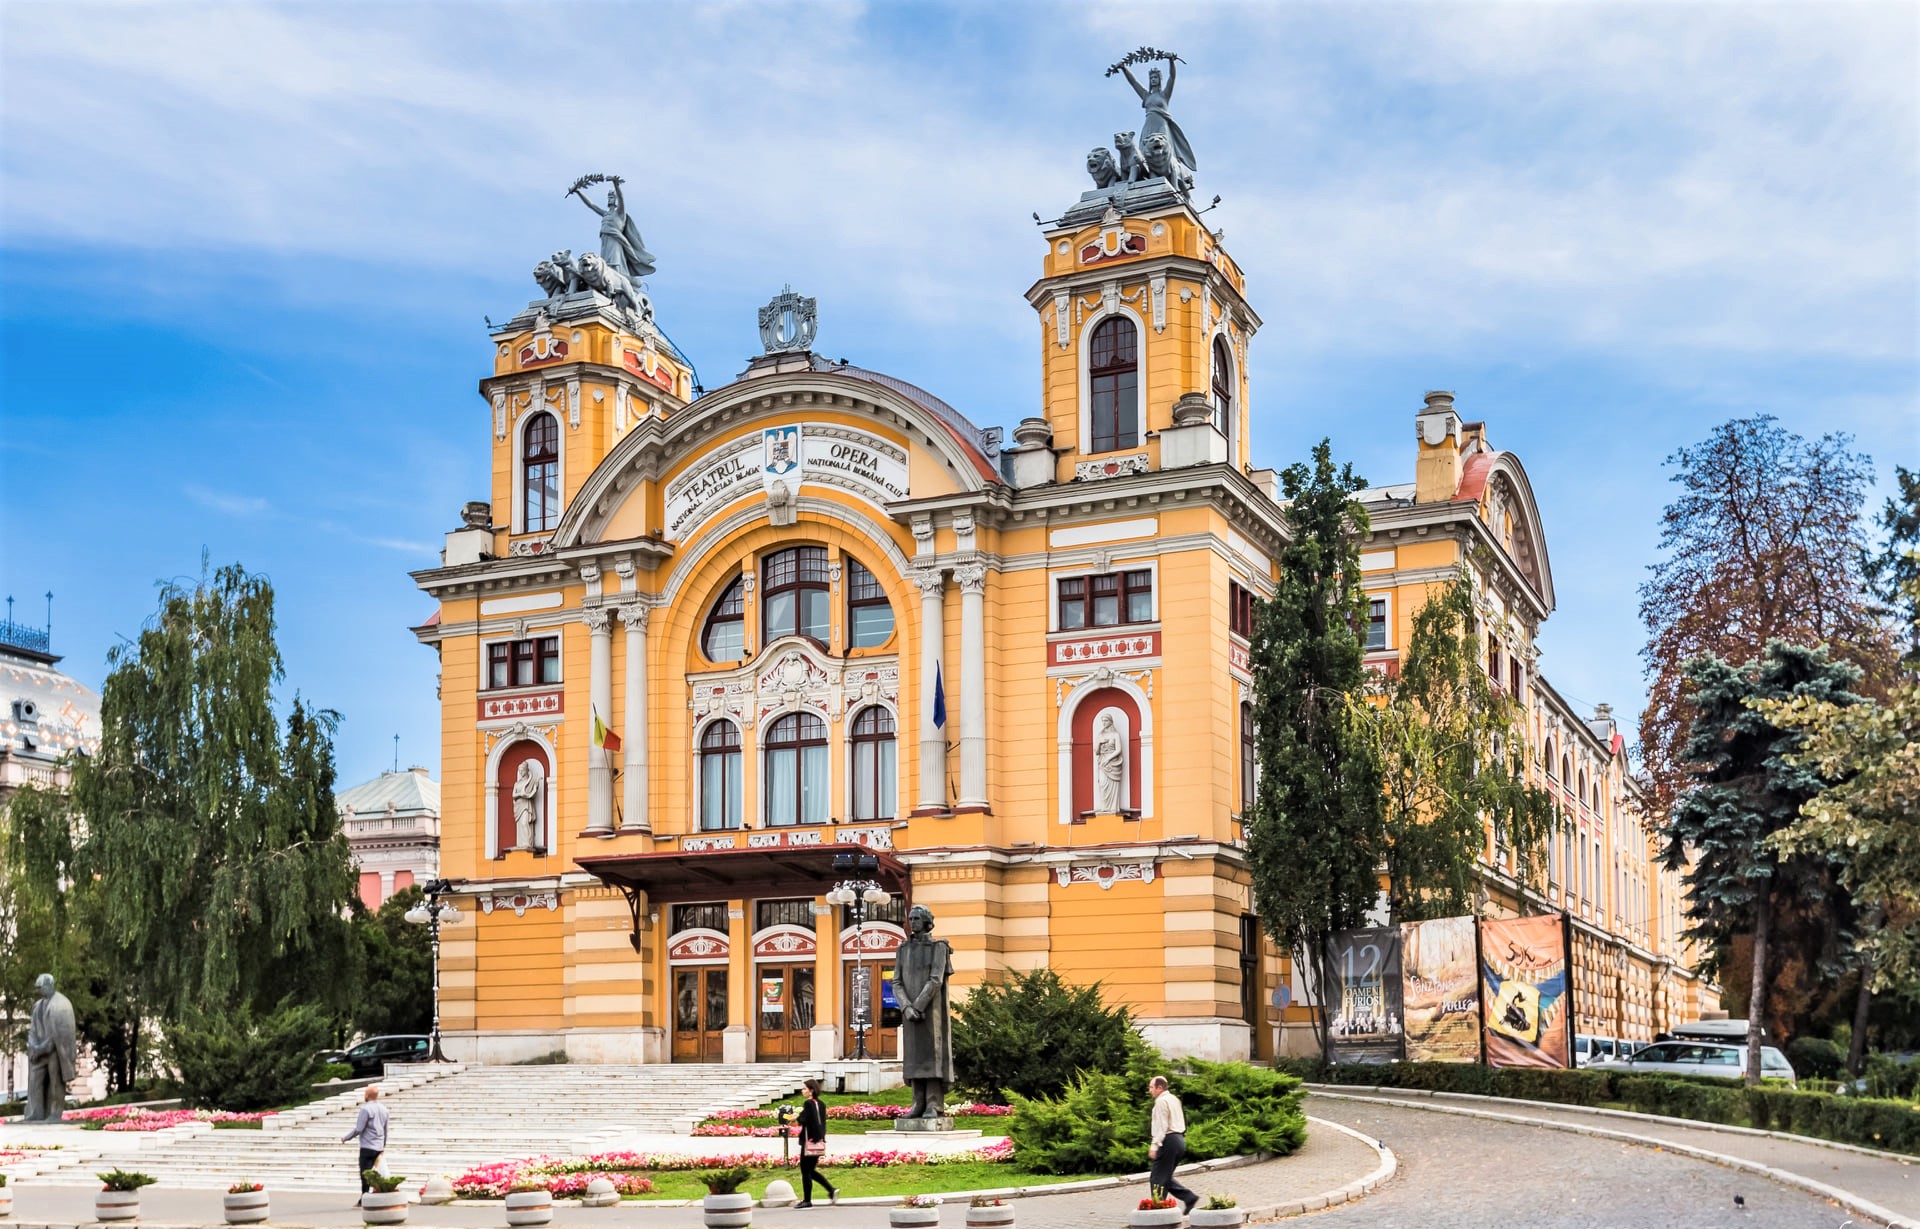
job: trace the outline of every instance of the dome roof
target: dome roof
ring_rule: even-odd
[[[58,658],[44,652],[22,651],[8,641],[0,639],[0,753],[56,760],[72,750],[96,751],[101,737],[100,698],[95,691],[54,668]]]

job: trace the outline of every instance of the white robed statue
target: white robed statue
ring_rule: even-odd
[[[1123,810],[1126,767],[1126,742],[1119,732],[1112,712],[1101,715],[1093,746],[1094,811],[1099,814],[1114,814]]]
[[[521,762],[512,787],[512,803],[516,835],[516,848],[528,850],[541,849],[540,832],[543,818],[540,805],[544,784],[544,776],[536,760],[530,759]]]
[[[655,271],[655,258],[646,250],[636,223],[626,211],[621,180],[617,177],[604,177],[610,186],[604,209],[591,203],[583,190],[584,185],[604,178],[588,175],[569,190],[601,218],[600,232],[601,258],[608,266],[624,274],[634,284]]]

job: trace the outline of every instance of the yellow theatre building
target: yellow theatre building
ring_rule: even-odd
[[[472,919],[443,933],[441,1018],[450,1055],[501,1063],[563,1051],[576,1062],[830,1062],[854,1052],[856,968],[872,976],[872,1053],[894,1052],[888,964],[910,903],[928,905],[953,948],[957,988],[1044,965],[1130,1006],[1148,1039],[1169,1052],[1236,1058],[1310,1049],[1309,998],[1252,916],[1242,817],[1255,783],[1248,638],[1252,600],[1269,593],[1286,534],[1276,472],[1254,467],[1247,351],[1260,325],[1244,273],[1197,213],[1176,175],[1097,185],[1048,227],[1030,305],[1043,400],[1003,438],[912,383],[814,355],[815,304],[788,292],[760,310],[761,355],[724,387],[703,391],[619,262],[646,254],[618,214],[602,230],[602,257],[557,255],[536,274],[548,295],[494,331],[471,446],[491,449],[491,497],[469,504],[439,566],[414,577],[438,608],[416,634],[439,654],[443,726],[441,865]],[[1488,670],[1525,699],[1537,765],[1573,818],[1546,882],[1522,889],[1489,843],[1483,912],[1567,910],[1575,920],[1577,1029],[1639,1039],[1718,1004],[1679,946],[1680,884],[1656,863],[1611,717],[1573,711],[1541,674],[1534,637],[1555,603],[1545,532],[1522,463],[1435,393],[1410,397],[1405,425],[1411,481],[1368,490],[1369,664],[1392,671],[1423,596],[1475,550]],[[828,900],[848,851],[867,853],[889,901],[855,920]]]

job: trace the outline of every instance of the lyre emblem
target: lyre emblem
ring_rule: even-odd
[[[759,329],[766,354],[798,353],[809,350],[817,330],[817,299],[796,295],[789,286],[759,310]]]

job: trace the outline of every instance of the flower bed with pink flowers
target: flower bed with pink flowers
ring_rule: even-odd
[[[83,1129],[119,1132],[151,1132],[196,1122],[210,1123],[217,1129],[258,1129],[263,1119],[272,1115],[275,1111],[245,1112],[175,1109],[155,1111],[126,1105],[68,1111],[64,1116],[67,1121],[79,1123]]]
[[[595,1177],[608,1177],[623,1194],[652,1194],[655,1186],[644,1174],[696,1170],[725,1170],[740,1166],[755,1170],[797,1168],[799,1156],[784,1158],[777,1153],[753,1152],[719,1155],[625,1152],[566,1157],[539,1156],[478,1166],[450,1179],[458,1198],[494,1199],[517,1189],[547,1189],[558,1195],[578,1194]],[[822,1158],[823,1167],[875,1169],[901,1165],[939,1165],[971,1162],[1006,1163],[1014,1159],[1012,1142],[1003,1140],[972,1150],[948,1153],[897,1149],[873,1149],[849,1153],[834,1153]]]
[[[774,1116],[764,1109],[720,1110],[696,1126],[692,1133],[697,1136],[742,1136],[778,1138],[783,1131]],[[886,1122],[905,1116],[911,1107],[904,1105],[857,1102],[852,1104],[827,1106],[826,1115],[829,1121],[861,1121]],[[1014,1111],[1012,1106],[982,1103],[964,1103],[947,1106],[947,1113],[954,1118],[993,1118],[1010,1116]]]

